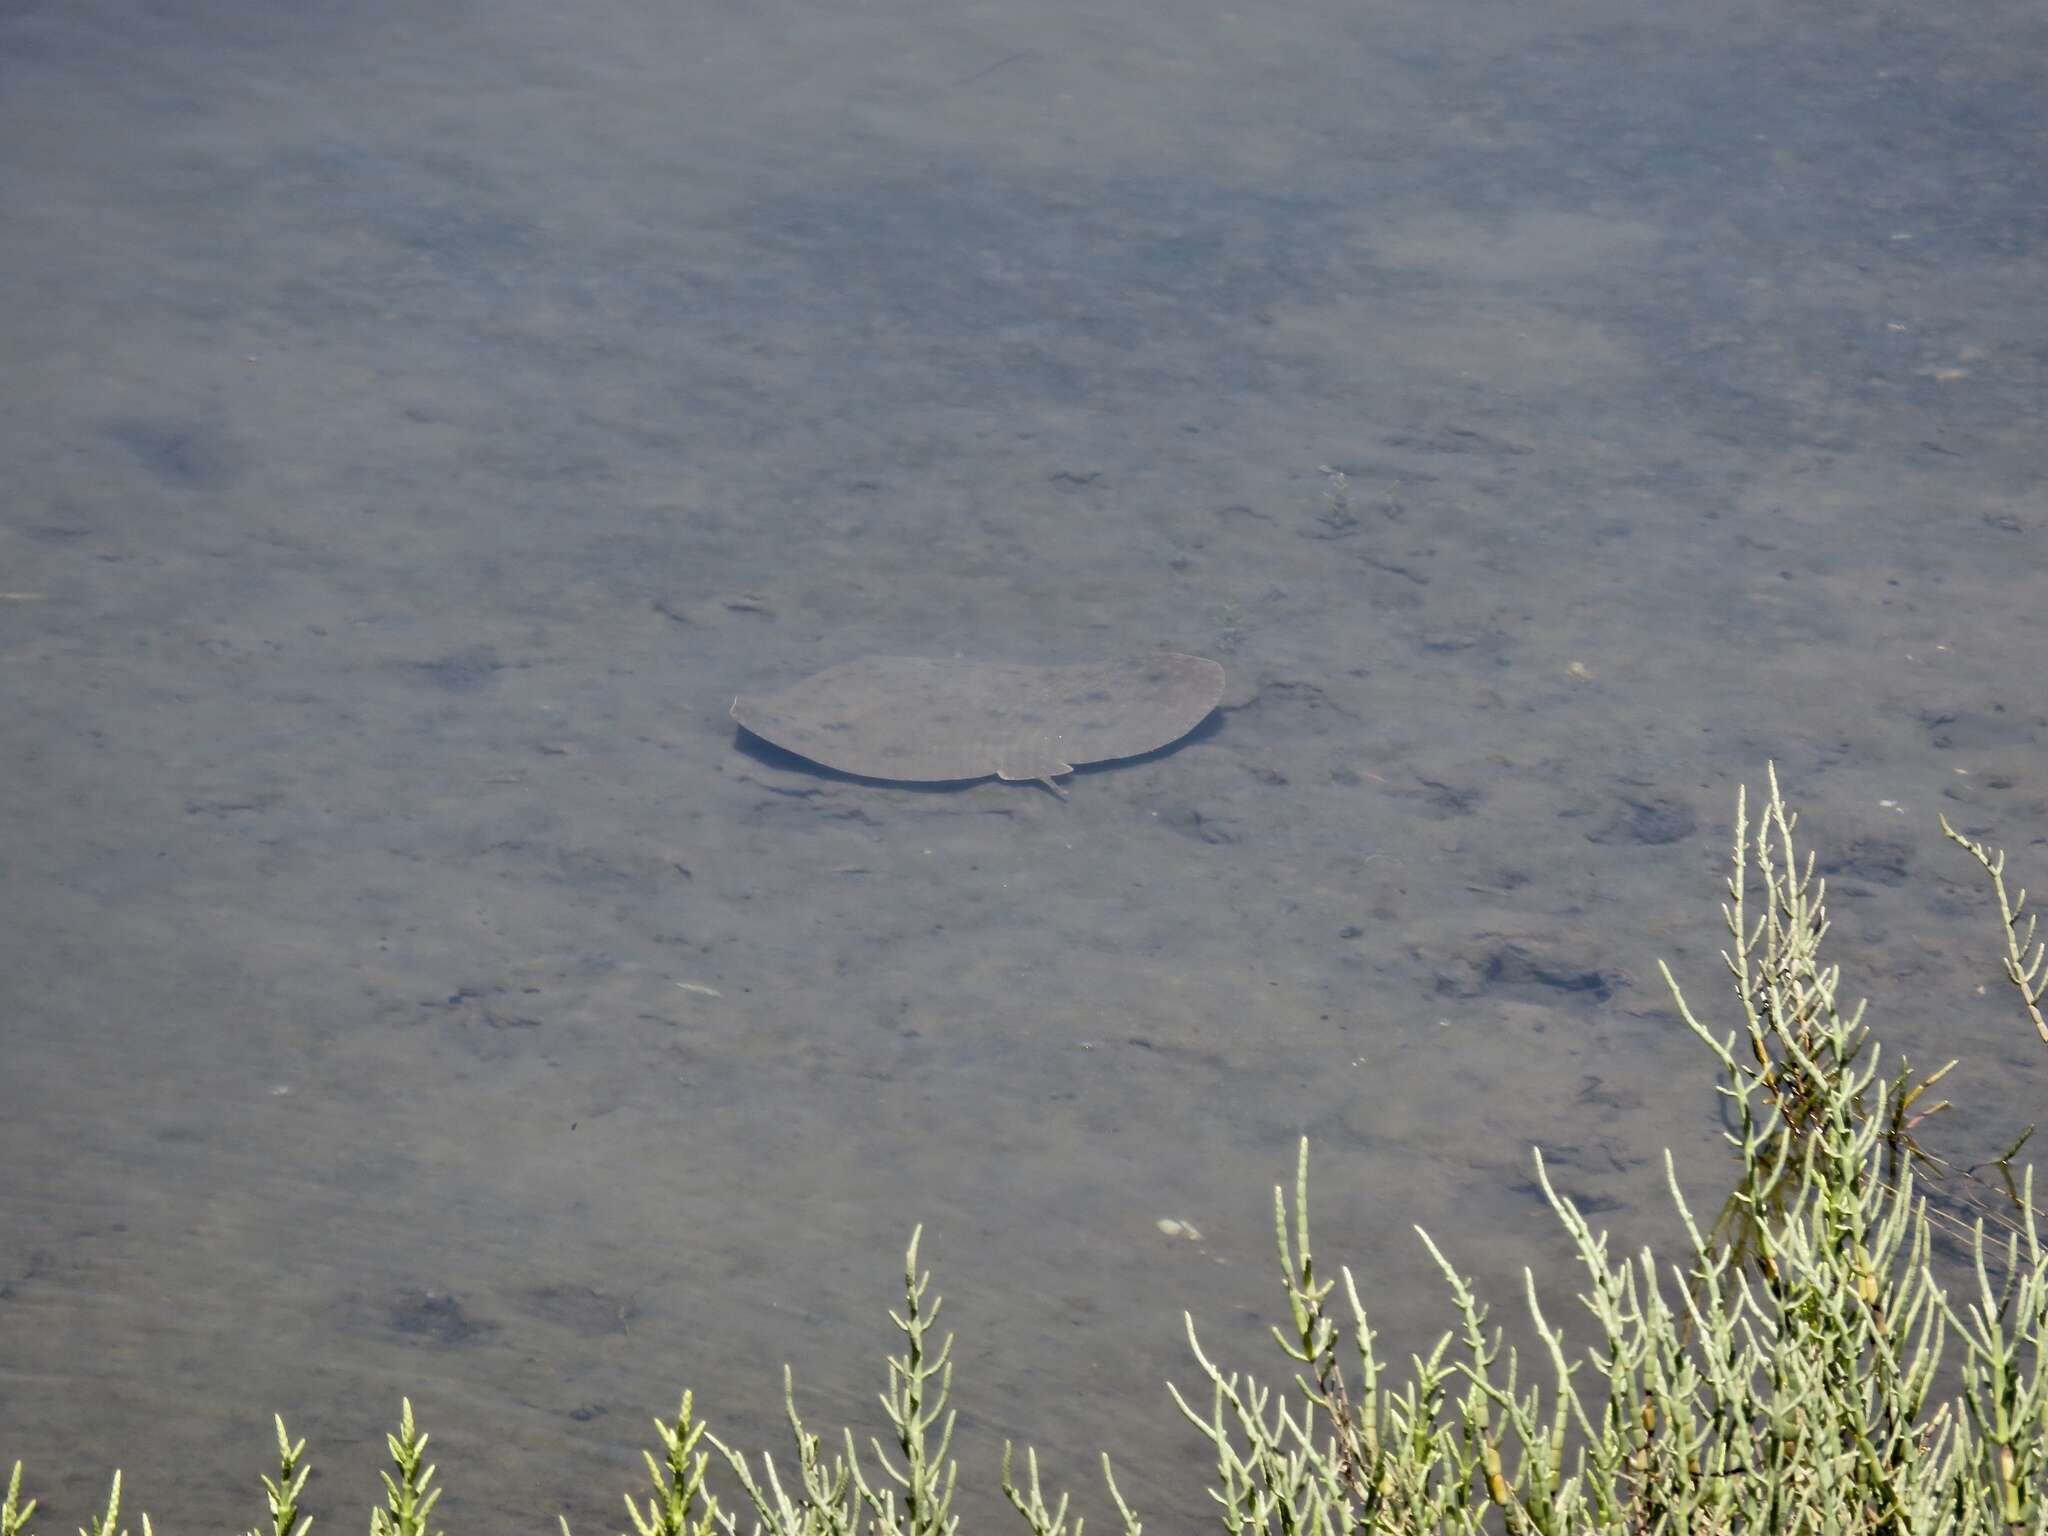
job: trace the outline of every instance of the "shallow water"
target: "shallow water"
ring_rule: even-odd
[[[23,1457],[49,1529],[85,1523],[114,1465],[162,1530],[255,1523],[274,1410],[311,1439],[321,1523],[358,1521],[402,1391],[436,1437],[449,1529],[613,1530],[648,1424],[688,1384],[723,1434],[782,1450],[778,1368],[793,1359],[814,1428],[869,1421],[911,1224],[961,1329],[963,1507],[989,1521],[1001,1439],[1032,1439],[1098,1519],[1097,1446],[1152,1529],[1206,1519],[1200,1459],[1160,1385],[1189,1379],[1179,1309],[1246,1364],[1273,1303],[1268,1194],[1306,1131],[1319,1149],[1319,1250],[1359,1264],[1396,1355],[1448,1319],[1410,1224],[1428,1225],[1511,1315],[1521,1263],[1563,1251],[1529,1178],[1532,1144],[1627,1246],[1666,1233],[1658,1149],[1674,1145],[1706,1200],[1720,1177],[1709,1077],[1659,989],[1657,956],[1721,1007],[1716,903],[1735,788],[1774,759],[1831,876],[1839,955],[1891,1042],[1959,1068],[1954,1146],[1979,1153],[2040,1110],[2043,1051],[1997,986],[1986,892],[1934,823],[1945,810],[2048,885],[2039,745],[2048,203],[2037,117],[2048,30],[2037,8],[1558,3],[1230,11],[1176,4],[873,5],[122,5],[75,0],[0,13],[0,271],[7,279],[0,664],[7,719],[0,1183],[0,1464]],[[729,701],[876,652],[1061,664],[1158,648],[1216,656],[1231,673],[1221,716],[1176,752],[1074,777],[1068,800],[993,781],[944,794],[849,783],[743,747]]]

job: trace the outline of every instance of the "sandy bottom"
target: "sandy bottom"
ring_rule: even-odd
[[[1563,1256],[1530,1177],[1532,1145],[1625,1248],[1667,1236],[1659,1149],[1673,1145],[1704,1203],[1724,1176],[1705,1061],[1666,1006],[1659,956],[1730,1026],[1716,910],[1735,788],[1775,759],[1829,875],[1839,957],[1893,1044],[1958,1068],[1953,1148],[1979,1153],[2039,1113],[2045,1053],[1997,985],[1994,914],[1936,812],[2010,846],[2023,878],[2048,886],[2042,764],[2044,224],[2037,11],[1878,6],[1844,29],[1814,11],[1734,2],[1216,12],[1184,3],[846,6],[118,4],[81,0],[0,15],[0,268],[8,279],[0,528],[6,922],[0,926],[0,1465],[24,1457],[48,1529],[85,1524],[114,1464],[163,1530],[257,1523],[274,1410],[312,1440],[321,1526],[358,1523],[402,1391],[435,1434],[450,1530],[613,1530],[649,1426],[689,1384],[722,1434],[779,1448],[782,1361],[819,1429],[873,1421],[902,1248],[915,1221],[959,1328],[965,1512],[991,1522],[1001,1440],[1031,1440],[1100,1519],[1092,1457],[1105,1444],[1149,1529],[1206,1521],[1200,1458],[1161,1384],[1189,1380],[1180,1309],[1239,1363],[1271,1364],[1270,1187],[1314,1137],[1321,1253],[1357,1264],[1397,1357],[1449,1321],[1411,1224],[1426,1224],[1512,1316],[1521,1263]],[[995,781],[943,793],[845,782],[737,740],[729,702],[868,653],[1065,664],[1158,648],[1214,656],[1230,674],[1222,710],[1175,752],[1074,777],[1069,800]]]

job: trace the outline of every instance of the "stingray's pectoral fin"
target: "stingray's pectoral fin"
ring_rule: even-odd
[[[1004,761],[997,769],[997,778],[1010,782],[1037,782],[1063,800],[1067,793],[1053,780],[1073,772],[1073,767],[1055,753],[1048,752],[1043,754],[1021,755]]]

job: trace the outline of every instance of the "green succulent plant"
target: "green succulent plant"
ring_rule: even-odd
[[[1524,1296],[1539,1354],[1528,1370],[1442,1245],[1419,1233],[1445,1279],[1454,1324],[1399,1374],[1380,1355],[1358,1277],[1320,1266],[1311,1248],[1306,1141],[1289,1188],[1274,1189],[1274,1231],[1288,1314],[1271,1332],[1287,1364],[1276,1381],[1225,1368],[1206,1351],[1191,1317],[1186,1334],[1203,1387],[1170,1398],[1215,1457],[1211,1495],[1228,1536],[1352,1536],[1356,1533],[1869,1533],[1874,1536],[2048,1533],[2048,1290],[2029,1171],[1998,1160],[2005,1196],[1919,1145],[1926,1093],[1950,1071],[1885,1073],[1861,1003],[1844,1005],[1839,968],[1824,961],[1825,893],[1773,776],[1756,826],[1739,798],[1724,918],[1737,1021],[1723,1033],[1704,1022],[1665,967],[1676,1012],[1716,1062],[1737,1177],[1717,1220],[1699,1222],[1666,1153],[1666,1181],[1688,1240],[1676,1264],[1645,1251],[1619,1258],[1536,1160],[1538,1181],[1574,1244],[1584,1283],[1578,1340],[1544,1313],[1530,1272]],[[688,1392],[645,1459],[652,1489],[625,1502],[635,1536],[738,1536],[743,1511],[753,1536],[956,1536],[951,1357],[914,1232],[904,1258],[901,1353],[889,1359],[883,1402],[891,1443],[842,1431],[831,1449],[800,1418],[792,1371],[783,1374],[794,1461],[744,1454],[710,1432]],[[2004,856],[1941,825],[1989,873],[2006,933],[2005,973],[2047,1043],[2048,958],[2004,879]],[[370,1536],[425,1536],[439,1489],[407,1401]],[[1082,1536],[1065,1494],[1048,1504],[1035,1451],[1004,1447],[999,1485],[1033,1536]],[[278,1476],[264,1479],[271,1536],[307,1536],[305,1448],[277,1420]],[[18,1463],[0,1505],[0,1536],[30,1536]],[[1966,1273],[1938,1273],[1934,1239],[1938,1230],[1967,1239]],[[1104,1456],[1102,1474],[1125,1536],[1142,1532]],[[116,1473],[106,1511],[83,1536],[116,1536],[122,1486]],[[738,1491],[728,1504],[710,1486],[715,1465]]]

